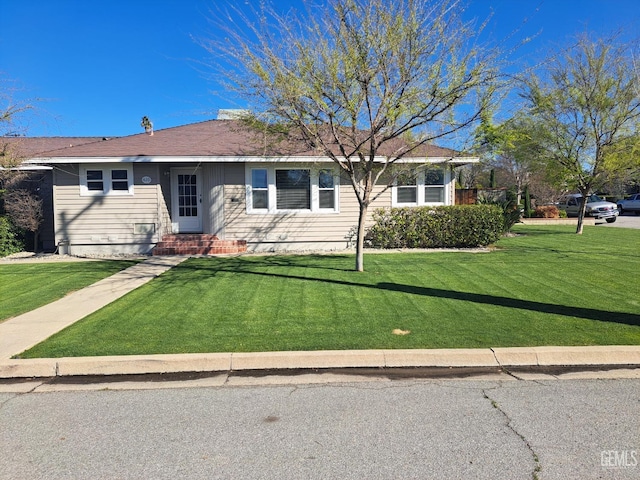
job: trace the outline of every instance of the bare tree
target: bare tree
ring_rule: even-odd
[[[28,190],[25,186],[34,183],[29,181],[32,176],[30,172],[19,168],[24,159],[21,149],[20,135],[23,134],[24,129],[21,123],[26,113],[34,107],[30,101],[15,99],[16,90],[15,83],[4,78],[0,78],[0,205],[15,227],[34,233],[34,250],[38,249],[38,233],[43,220],[43,213],[42,200],[34,189]],[[34,182],[39,183],[39,179]]]
[[[34,251],[38,251],[38,235],[43,219],[43,200],[33,193],[27,190],[20,189],[8,191],[4,196],[5,209],[13,224],[17,227],[33,233],[34,239]]]
[[[639,73],[633,62],[634,45],[621,43],[615,37],[594,40],[583,34],[572,48],[552,59],[540,76],[532,76],[528,79],[525,94],[531,117],[538,127],[535,139],[541,149],[541,156],[557,178],[562,180],[567,188],[576,189],[582,194],[582,207],[580,211],[576,233],[582,234],[587,196],[605,180],[608,172],[638,163],[640,115]]]
[[[14,82],[0,76],[0,190],[9,189],[18,184],[25,178],[25,173],[20,171],[16,168],[22,163],[24,159],[20,150],[20,141],[18,137],[22,134],[24,129],[20,122],[23,118],[25,113],[33,108],[32,103],[28,101],[15,100],[17,88]]]
[[[0,75],[0,167],[7,168],[18,166],[22,160],[16,147],[16,142],[10,142],[5,139],[10,138],[14,138],[24,134],[25,128],[21,121],[25,119],[25,114],[29,111],[33,109],[33,101],[17,99],[18,88],[15,81],[10,80]]]
[[[242,20],[242,28],[236,28],[229,15],[225,17],[226,41],[213,41],[203,44],[212,54],[221,55],[227,86],[245,98],[257,119],[269,125],[277,124],[291,135],[296,135],[308,147],[333,160],[350,182],[359,204],[355,270],[363,271],[363,244],[367,209],[381,192],[374,192],[374,185],[390,186],[391,181],[380,179],[393,177],[391,166],[409,154],[419,155],[429,143],[461,131],[472,124],[489,104],[497,86],[499,49],[482,47],[477,39],[482,27],[462,20],[463,9],[457,0],[329,0],[324,6],[316,6],[309,2],[305,16],[277,13],[272,7],[258,12],[256,24],[236,10]]]

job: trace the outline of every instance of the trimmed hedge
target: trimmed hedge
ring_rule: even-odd
[[[451,206],[379,209],[373,213],[374,224],[369,229],[365,238],[366,246],[376,248],[472,248],[491,244],[499,239],[503,231],[503,212],[497,205],[458,205]]]

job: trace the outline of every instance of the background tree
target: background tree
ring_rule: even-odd
[[[514,188],[516,195],[516,202],[520,204],[525,186],[530,184],[535,172],[540,169],[539,160],[541,153],[538,145],[535,140],[536,125],[523,115],[517,115],[500,124],[496,125],[485,115],[476,132],[477,149],[483,160],[493,171],[498,171],[504,184]]]
[[[14,190],[9,190],[4,197],[5,209],[13,224],[17,227],[25,230],[33,234],[33,239],[34,251],[38,251],[38,235],[43,219],[43,201],[38,195],[24,189],[18,189]]]
[[[583,197],[576,233],[582,234],[587,195],[602,185],[608,173],[631,165],[637,156],[640,120],[640,94],[638,90],[639,76],[633,61],[633,45],[621,43],[615,38],[592,39],[587,35],[582,35],[571,49],[551,59],[540,76],[531,76],[527,81],[524,96],[528,103],[528,112],[536,126],[536,141],[541,151],[540,157],[557,178],[561,179],[567,189],[577,189]]]
[[[241,14],[243,28],[237,27],[225,17],[226,43],[212,41],[203,45],[212,53],[224,55],[221,65],[230,88],[247,100],[258,121],[271,125],[278,124],[289,136],[294,135],[308,147],[333,160],[350,182],[359,204],[355,270],[363,271],[363,244],[368,207],[381,192],[374,192],[374,186],[382,184],[386,189],[394,182],[390,166],[429,143],[460,131],[471,125],[489,104],[498,79],[497,61],[500,54],[498,48],[482,48],[477,38],[482,28],[462,20],[463,9],[456,0],[427,1],[423,0],[330,0],[322,6],[307,4],[306,15],[280,15],[271,7],[259,12],[257,24]]]
[[[38,194],[39,177],[35,180],[29,172],[18,168],[24,159],[20,147],[20,137],[24,130],[20,122],[23,118],[25,113],[34,108],[29,101],[19,101],[14,98],[16,92],[15,83],[0,77],[0,217],[4,217],[0,234],[8,238],[0,238],[0,244],[17,246],[16,237],[16,229],[22,229],[34,233],[34,251],[38,246],[38,233],[42,218],[42,201]],[[9,250],[3,249],[4,253],[13,253]]]

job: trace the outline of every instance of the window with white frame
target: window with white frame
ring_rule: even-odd
[[[424,173],[424,204],[445,204],[445,170],[441,167],[428,169]]]
[[[402,172],[396,179],[396,203],[401,204],[417,204],[418,198],[417,192],[418,190],[417,184],[418,184],[417,174],[413,172]]]
[[[276,197],[276,206],[277,210],[311,210],[311,193],[310,170],[306,169],[275,169]]]
[[[336,198],[337,188],[336,190],[335,173],[330,169],[323,169],[318,172],[318,205],[320,210],[330,210],[332,211],[336,209],[337,202]]]
[[[252,169],[251,172],[252,209],[261,210],[269,210],[268,191],[268,173],[267,169],[264,169]]]
[[[246,171],[247,193],[247,213],[309,212],[334,213],[339,211],[339,177],[335,170],[330,168],[313,168],[293,166],[285,168],[280,165],[258,166],[248,165]]]
[[[82,166],[80,170],[80,189],[81,195],[129,195],[133,194],[133,174],[131,165],[116,165],[112,166],[100,165],[91,165],[87,166]]]
[[[446,171],[444,167],[438,166],[434,166],[423,169],[403,172],[398,175],[394,183],[392,190],[392,206],[397,206],[442,205],[446,204]]]

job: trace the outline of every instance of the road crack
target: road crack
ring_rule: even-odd
[[[486,389],[482,389],[482,393],[484,398],[491,402],[492,407],[494,408],[502,414],[506,420],[506,425],[517,437],[521,439],[527,449],[531,454],[534,464],[534,468],[532,472],[532,480],[539,480],[539,473],[541,472],[542,468],[539,457],[532,445],[525,437],[525,436],[516,430],[512,423],[512,420],[508,414],[503,410],[498,402],[489,396]]]

